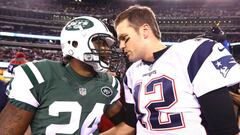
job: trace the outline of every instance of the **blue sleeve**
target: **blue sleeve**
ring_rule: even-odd
[[[234,135],[238,133],[239,131],[237,123],[237,119],[234,112],[232,100],[228,92],[228,91],[227,87],[223,87],[216,90],[210,92],[204,95],[199,97],[198,100],[201,106],[202,115],[203,121],[202,125],[203,124],[206,129],[208,135]]]
[[[0,81],[0,113],[5,106],[8,100],[8,98],[6,94],[6,86],[7,84],[1,80]]]

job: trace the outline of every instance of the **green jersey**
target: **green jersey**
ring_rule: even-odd
[[[116,78],[104,73],[99,73],[94,77],[86,77],[80,76],[72,69],[70,65],[63,66],[61,62],[55,62],[48,60],[44,60],[37,62],[28,62],[27,64],[19,66],[15,68],[15,76],[11,84],[10,91],[10,103],[18,107],[26,110],[36,112],[31,123],[32,134],[35,135],[44,134],[48,135],[65,134],[87,135],[98,134],[97,125],[99,123],[101,116],[106,108],[106,106],[111,104],[120,97],[120,86],[119,82]]]

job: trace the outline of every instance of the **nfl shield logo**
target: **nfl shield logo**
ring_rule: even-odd
[[[88,93],[87,92],[86,88],[79,88],[79,94],[83,96],[84,96]]]

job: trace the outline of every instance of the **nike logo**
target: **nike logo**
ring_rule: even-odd
[[[223,48],[219,48],[217,49],[221,52],[226,48],[224,47]]]

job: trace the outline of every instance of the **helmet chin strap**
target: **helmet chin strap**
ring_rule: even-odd
[[[95,71],[98,72],[106,72],[109,70],[106,68],[102,68],[104,67],[108,67],[106,63],[105,65],[105,63],[100,61],[99,58],[100,57],[92,54],[85,53],[84,56],[84,62],[85,62],[91,66],[92,66]],[[99,63],[100,62],[102,63]]]
[[[90,62],[92,63],[89,63],[93,68],[96,72],[107,72],[108,70],[108,69],[101,67],[100,64],[94,62]]]

